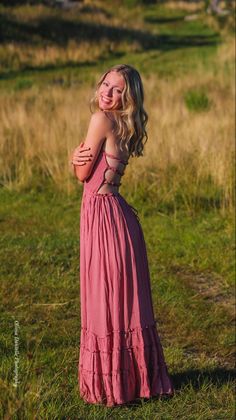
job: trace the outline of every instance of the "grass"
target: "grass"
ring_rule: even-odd
[[[1,274],[1,372],[0,389],[2,400],[0,415],[3,419],[79,419],[90,418],[229,420],[234,418],[234,280],[235,210],[234,133],[234,66],[235,49],[233,14],[223,18],[205,16],[202,2],[168,2],[153,5],[134,0],[125,2],[107,0],[82,3],[72,10],[63,10],[42,5],[18,4],[11,8],[5,1],[0,7],[0,18],[2,26],[0,53],[0,132],[1,168],[0,172]],[[77,381],[80,335],[79,252],[79,227],[82,187],[71,175],[68,163],[71,150],[85,137],[89,117],[88,100],[101,73],[116,62],[124,62],[136,66],[142,75],[145,91],[145,107],[149,115],[148,140],[143,158],[132,159],[123,178],[121,194],[138,209],[147,247],[155,315],[165,354],[176,392],[172,399],[141,399],[137,404],[108,408],[85,404],[80,397]],[[14,388],[15,350],[19,349],[19,386]]]
[[[157,212],[146,216],[144,203],[139,212],[147,246],[152,285],[152,293],[156,318],[167,361],[177,394],[170,400],[142,400],[137,405],[109,409],[87,405],[80,399],[77,384],[77,366],[79,353],[80,312],[79,289],[79,213],[81,196],[79,192],[69,198],[66,194],[58,193],[50,185],[43,191],[30,191],[26,193],[1,191],[1,253],[2,337],[1,341],[2,355],[1,393],[3,397],[1,417],[8,415],[12,418],[110,418],[123,418],[194,419],[233,419],[233,343],[234,339],[232,298],[234,269],[232,265],[234,234],[232,219],[227,216],[223,218],[217,211],[203,212],[196,217],[187,216],[184,212],[174,215]],[[14,320],[19,322],[19,385],[15,390],[13,386],[14,372]]]
[[[193,74],[188,72],[183,78],[171,79],[158,79],[155,74],[143,76],[146,96],[145,105],[149,115],[148,142],[142,159],[132,159],[125,175],[133,192],[138,189],[157,202],[159,206],[169,202],[171,208],[184,204],[188,210],[214,206],[225,210],[234,208],[234,167],[233,163],[234,137],[234,124],[233,67],[232,63],[233,43],[229,42],[218,50],[216,57],[208,60],[208,69],[201,61]],[[27,79],[16,79],[12,85],[13,91],[4,90],[0,97],[1,110],[0,117],[2,122],[0,130],[2,163],[0,176],[2,185],[9,189],[23,189],[32,187],[35,172],[44,178],[51,177],[56,188],[71,191],[74,187],[68,162],[72,150],[82,140],[86,133],[89,111],[83,106],[86,98],[87,105],[94,89],[82,80],[87,73],[83,72],[78,80],[66,74],[60,78],[55,78],[52,84],[41,86],[35,85],[33,76]],[[202,107],[206,105],[205,95],[211,106],[202,112]],[[198,92],[204,92],[204,97],[199,99]],[[165,60],[162,68],[169,67]],[[195,113],[190,110],[194,105]],[[39,83],[44,83],[42,76]],[[132,65],[132,55],[130,61]]]
[[[227,25],[222,29],[216,20],[198,11],[197,18],[191,21],[183,20],[191,12],[181,4],[173,10],[172,4],[143,6],[139,4],[134,8],[125,8],[118,3],[116,16],[109,1],[105,10],[103,3],[93,3],[85,5],[80,5],[78,11],[65,11],[40,5],[30,6],[1,7],[1,19],[9,28],[8,36],[3,34],[3,43],[0,52],[2,66],[0,70],[0,148],[2,157],[0,176],[1,185],[9,189],[22,190],[33,187],[35,177],[51,177],[56,187],[69,193],[75,188],[68,163],[71,152],[85,136],[89,117],[89,101],[98,77],[108,67],[120,61],[136,66],[142,75],[145,92],[145,107],[149,115],[148,132],[149,137],[143,159],[132,159],[125,176],[133,195],[138,189],[157,204],[158,209],[169,206],[170,212],[184,205],[187,211],[196,211],[200,208],[213,207],[232,212],[235,204],[233,155],[234,147],[234,39]],[[65,30],[61,33],[62,24]]]
[[[2,25],[8,29],[2,32],[3,43],[0,50],[1,62],[0,74],[3,80],[15,77],[23,73],[44,71],[45,76],[50,80],[50,73],[58,73],[60,69],[74,72],[78,71],[81,65],[86,68],[86,63],[91,65],[90,73],[106,60],[105,67],[113,60],[128,58],[130,54],[135,54],[138,66],[139,56],[141,52],[141,64],[144,57],[148,58],[150,50],[165,53],[181,50],[191,50],[190,56],[194,55],[194,49],[200,55],[202,48],[208,54],[215,49],[221,40],[220,33],[217,26],[208,25],[205,16],[200,13],[198,19],[188,22],[183,19],[187,11],[175,11],[158,5],[140,6],[124,9],[118,0],[116,14],[114,14],[114,2],[106,1],[106,9],[103,2],[96,2],[86,5],[81,4],[76,11],[64,11],[40,5],[32,7],[28,6],[12,7],[0,7]],[[148,66],[141,71],[145,73],[150,69],[151,73],[156,68]],[[166,74],[172,71],[174,67],[166,69]],[[176,61],[183,60],[178,55]],[[176,12],[179,19],[176,21]],[[63,31],[60,30],[63,24]]]

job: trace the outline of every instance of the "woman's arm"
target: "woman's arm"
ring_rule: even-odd
[[[73,157],[73,165],[74,163],[76,177],[82,182],[89,177],[92,171],[94,165],[101,149],[103,143],[106,138],[108,133],[111,128],[111,122],[105,114],[101,111],[96,111],[91,117],[89,125],[87,134],[83,146],[85,148],[90,148],[90,154],[92,154],[92,158],[91,161],[87,161],[83,166],[78,166],[78,154],[75,153]]]
[[[78,166],[82,166],[86,164],[89,160],[90,161],[92,156],[91,153],[90,147],[86,147],[84,146],[84,142],[81,142],[79,146],[77,147],[76,148],[71,155],[70,163],[73,164],[73,168],[71,168],[71,173],[76,176],[76,169]]]

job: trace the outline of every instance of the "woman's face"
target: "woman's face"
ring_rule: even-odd
[[[98,95],[99,109],[104,110],[118,109],[121,107],[122,103],[121,99],[122,93],[125,87],[125,81],[122,75],[115,71],[110,71],[106,76],[103,81],[98,90]]]

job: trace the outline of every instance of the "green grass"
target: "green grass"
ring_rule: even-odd
[[[77,366],[79,354],[80,323],[79,276],[79,224],[81,192],[69,197],[56,191],[48,184],[42,191],[12,192],[1,190],[1,293],[2,331],[1,342],[2,354],[1,391],[3,398],[2,417],[7,413],[13,418],[42,418],[46,419],[67,418],[75,419],[94,418],[221,419],[233,419],[233,346],[234,338],[232,300],[234,267],[231,263],[233,256],[234,232],[232,219],[215,211],[201,212],[193,217],[182,211],[172,214],[154,211],[145,213],[145,202],[134,202],[138,209],[146,241],[150,268],[154,309],[168,365],[177,392],[171,400],[143,399],[135,406],[109,408],[87,405],[80,399],[77,382]],[[14,368],[14,319],[19,322],[19,388],[13,388]]]
[[[200,112],[203,111],[207,111],[210,107],[210,102],[208,97],[204,91],[198,90],[190,90],[184,95],[184,99],[187,107],[190,111]]]
[[[106,22],[97,24],[89,19],[96,13],[100,13],[88,8],[87,13],[71,13],[51,9],[45,6],[43,15],[37,18],[37,10],[32,6],[22,6],[23,13],[19,14],[18,9],[0,6],[1,24],[8,29],[2,32],[2,40],[5,44],[11,40],[24,48],[24,41],[26,45],[61,46],[68,49],[68,42],[72,39],[77,41],[78,45],[84,40],[89,40],[92,45],[101,45],[101,54],[97,61],[89,59],[82,62],[64,63],[56,62],[51,65],[34,66],[30,64],[30,56],[26,64],[22,64],[16,54],[12,56],[0,53],[2,68],[0,72],[0,89],[6,89],[29,88],[33,85],[43,86],[48,84],[52,84],[59,79],[66,84],[80,82],[94,83],[97,77],[97,73],[118,62],[117,61],[138,66],[143,75],[157,73],[159,77],[176,77],[193,70],[200,59],[203,63],[205,57],[206,65],[222,39],[220,33],[206,23],[205,15],[200,13],[197,19],[193,21],[184,21],[187,11],[174,11],[157,4],[138,5],[138,7],[125,8],[124,5],[117,7],[116,17],[114,14],[114,2],[107,1],[106,7],[101,3],[99,9],[103,15],[108,13],[110,17]],[[109,46],[114,40],[117,44],[114,50],[102,47],[104,40]],[[113,15],[121,23],[113,25]],[[131,22],[139,21],[139,28],[134,27]],[[135,41],[136,45],[135,51],[131,50]],[[32,13],[35,18],[32,23]],[[120,48],[119,42],[124,42]],[[63,25],[64,30],[60,31]]]
[[[235,237],[233,214],[219,211],[220,191],[214,189],[210,178],[188,195],[184,186],[178,190],[172,201],[164,201],[161,189],[148,190],[144,180],[134,192],[122,186],[122,195],[138,209],[146,241],[150,268],[153,301],[156,319],[170,373],[177,391],[173,399],[141,399],[139,404],[114,408],[99,407],[87,404],[80,398],[77,381],[80,335],[79,256],[79,230],[81,190],[69,197],[55,189],[52,182],[35,181],[30,188],[18,192],[0,189],[1,259],[1,371],[0,390],[2,401],[0,417],[15,419],[111,419],[206,420],[230,420],[234,418],[234,392],[233,349],[234,339],[233,316],[235,266],[233,265]],[[18,58],[1,56],[0,92],[40,88],[49,88],[56,83],[66,88],[80,84],[94,84],[99,74],[111,65],[121,62],[137,66],[142,74],[175,79],[193,71],[199,62],[208,69],[223,35],[214,28],[209,26],[203,14],[193,21],[183,21],[187,11],[168,9],[162,5],[144,5],[140,0],[128,0],[115,9],[115,17],[126,26],[113,29],[108,25],[101,25],[100,30],[109,44],[116,37],[125,43],[113,50],[101,50],[100,59],[74,63],[55,62],[51,65],[33,66],[30,62],[26,65],[19,62]],[[79,17],[71,17],[73,25],[67,25],[68,13],[45,8],[46,13],[57,18],[40,20],[33,6],[23,5],[17,18],[12,17],[16,9],[0,6],[1,23],[8,32],[2,30],[1,37],[2,42],[25,40],[33,45],[57,45],[57,34],[65,45],[78,34],[89,36],[91,27],[86,24],[95,12],[89,9]],[[14,321],[19,321],[19,386],[14,389]],[[185,98],[187,107],[199,111],[205,107],[206,99],[194,91]],[[111,24],[114,17],[114,1],[107,1],[98,14],[108,13]],[[194,177],[194,167],[186,182]],[[132,22],[139,23],[139,29],[132,26]],[[49,31],[53,22],[55,34]],[[63,21],[65,31],[60,34]],[[32,25],[34,12],[36,26]],[[138,45],[133,49],[134,39]],[[46,34],[52,36],[45,41]]]

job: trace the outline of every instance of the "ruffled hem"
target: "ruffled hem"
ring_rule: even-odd
[[[111,406],[128,402],[140,398],[149,398],[153,396],[164,395],[172,395],[174,392],[172,383],[170,379],[164,357],[163,351],[156,328],[155,324],[125,330],[115,330],[102,337],[98,336],[85,328],[81,328],[80,349],[80,357],[78,369],[78,377],[80,389],[80,395],[86,402]]]

